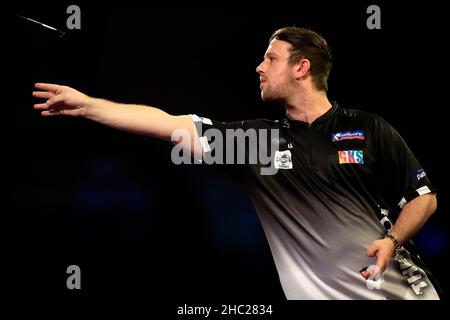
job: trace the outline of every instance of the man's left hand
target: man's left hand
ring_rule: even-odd
[[[392,258],[394,251],[394,246],[393,242],[389,239],[385,238],[386,239],[375,240],[368,248],[366,253],[368,257],[372,257],[376,256],[376,265],[373,271],[368,271],[367,268],[361,271],[361,275],[366,279],[374,275],[378,272],[380,272],[380,276],[385,270],[388,266],[391,258]]]

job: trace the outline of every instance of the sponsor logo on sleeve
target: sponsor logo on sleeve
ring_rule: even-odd
[[[417,175],[416,173],[417,180],[419,180],[425,177],[426,175],[426,174],[423,168],[420,168],[416,170]]]

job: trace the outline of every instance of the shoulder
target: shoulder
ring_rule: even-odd
[[[377,114],[367,111],[359,109],[351,108],[339,108],[338,117],[343,121],[348,121],[356,123],[362,125],[368,129],[372,129],[377,131],[382,130],[392,130],[393,128],[384,118]]]
[[[279,126],[280,120],[274,120],[266,119],[260,118],[262,119],[250,119],[232,122],[234,123],[236,127],[239,127],[247,129],[252,129],[250,128],[257,129],[270,129]]]
[[[247,125],[252,126],[270,127],[277,126],[280,121],[280,120],[261,119],[253,119],[249,120],[246,120],[244,121]]]
[[[352,119],[357,119],[369,121],[373,121],[375,120],[382,119],[380,116],[374,113],[360,109],[352,108],[344,108],[340,107],[339,110],[339,116],[342,117]]]
[[[365,131],[367,141],[370,141],[371,145],[376,145],[384,147],[388,145],[398,147],[405,144],[404,140],[395,128],[387,121],[384,118],[377,114],[363,110],[347,108],[341,108],[339,115],[340,119],[339,122],[349,124],[349,127],[357,127],[361,130]]]

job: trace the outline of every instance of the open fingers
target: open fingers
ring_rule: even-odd
[[[50,91],[54,93],[56,93],[59,89],[60,91],[62,86],[56,84],[42,83],[35,83],[35,88],[42,90]]]
[[[33,91],[32,95],[37,98],[42,98],[49,99],[51,98],[56,94],[48,91]]]
[[[41,103],[43,104],[36,104],[34,105],[34,109],[39,110],[41,110],[41,115],[45,116],[49,116],[62,114],[62,111],[56,108],[54,108],[50,106],[46,103]]]
[[[41,110],[49,109],[49,105],[46,103],[42,103],[40,104],[34,104],[34,109]]]
[[[63,98],[62,95],[58,95],[52,94],[48,100],[44,103],[34,104],[34,109],[42,110],[54,108],[54,105],[64,100],[64,96]],[[45,98],[44,96],[41,97]]]
[[[45,110],[41,112],[41,115],[44,116],[51,116],[60,115],[63,113],[60,110],[52,109],[48,110]]]
[[[39,96],[43,98],[47,98],[48,97],[47,101],[44,103],[34,104],[34,109],[41,110],[48,110],[52,112],[54,112],[55,106],[59,103],[64,100],[64,98],[63,94],[56,94],[41,92],[39,92]]]
[[[65,97],[64,96],[63,94],[56,94],[58,95],[54,95],[46,101],[46,104],[51,107],[52,106],[59,103],[59,102],[63,101]]]

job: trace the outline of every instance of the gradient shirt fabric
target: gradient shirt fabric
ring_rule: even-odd
[[[399,254],[393,259],[380,279],[364,279],[360,273],[362,269],[375,264],[375,258],[366,256],[366,250],[374,240],[381,239],[392,226],[401,208],[409,201],[420,195],[436,192],[424,170],[396,130],[380,117],[364,111],[340,108],[334,101],[332,108],[310,124],[287,117],[276,121],[261,119],[232,122],[222,122],[191,115],[203,148],[204,162],[218,152],[223,153],[224,159],[218,167],[241,181],[249,194],[260,220],[272,253],[283,290],[288,299],[440,299],[431,274],[415,252],[411,242],[404,246]],[[214,149],[218,131],[225,138],[229,132],[240,130],[244,133],[250,129],[256,131],[256,141],[247,144],[250,139],[224,139],[223,150]],[[271,162],[251,161],[252,149],[257,154],[271,155]],[[226,164],[226,158],[237,160],[237,154],[244,155],[245,164]],[[262,174],[262,169],[269,166],[278,170],[273,174]]]

